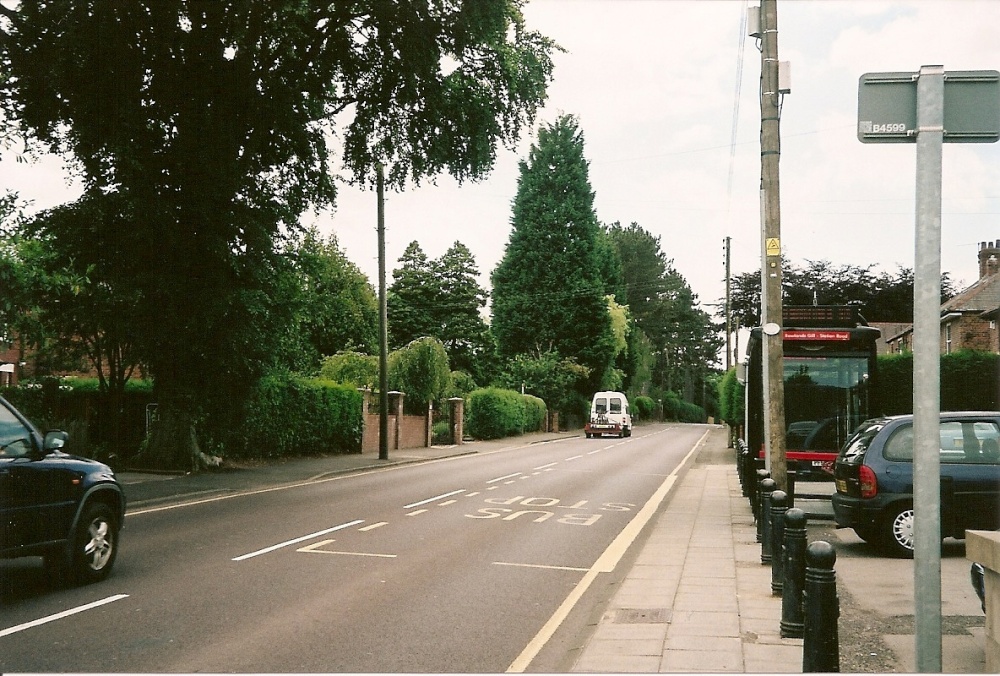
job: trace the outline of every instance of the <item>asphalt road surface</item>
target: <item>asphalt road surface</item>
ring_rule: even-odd
[[[671,474],[708,429],[698,425],[661,425],[638,428],[632,438],[590,440],[577,438],[334,477],[291,488],[213,497],[129,513],[116,569],[106,582],[85,587],[56,589],[46,584],[39,560],[3,562],[0,571],[6,579],[0,599],[0,672],[500,672],[531,661],[589,582],[610,572],[673,480]]]

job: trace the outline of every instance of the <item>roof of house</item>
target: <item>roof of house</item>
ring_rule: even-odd
[[[982,278],[949,300],[941,306],[942,314],[954,312],[975,312],[979,313],[988,311],[1000,305],[1000,273],[995,273],[989,276]]]

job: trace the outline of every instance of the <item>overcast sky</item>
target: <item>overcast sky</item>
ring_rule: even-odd
[[[554,39],[567,51],[555,55],[554,81],[538,123],[552,123],[562,112],[579,116],[598,218],[603,222],[635,223],[661,238],[661,247],[707,309],[724,295],[724,237],[731,236],[733,274],[758,270],[760,255],[759,181],[759,101],[760,51],[740,28],[748,3],[740,0],[532,0],[524,10],[528,26]],[[856,136],[858,80],[864,72],[917,71],[922,65],[941,64],[948,70],[1000,69],[1000,2],[964,0],[875,1],[871,0],[778,0],[778,58],[791,63],[791,93],[784,97],[781,122],[781,227],[784,252],[795,264],[825,259],[837,265],[875,265],[888,272],[914,264],[915,153],[913,144],[860,144]],[[525,158],[535,130],[513,150],[501,150],[495,170],[486,181],[459,186],[449,178],[386,196],[387,264],[390,273],[407,244],[416,239],[429,257],[438,257],[457,239],[472,249],[485,287],[507,244],[519,160]],[[942,266],[961,287],[976,281],[978,242],[1000,239],[1000,150],[997,144],[948,144],[944,151]],[[343,186],[336,211],[307,219],[336,234],[347,256],[377,285],[376,208],[375,193]],[[17,190],[41,209],[73,198],[76,191],[64,184],[57,161],[28,166],[0,161],[0,187]],[[733,116],[738,104],[738,121],[733,145]]]

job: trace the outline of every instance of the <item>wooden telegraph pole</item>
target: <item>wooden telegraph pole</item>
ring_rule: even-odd
[[[761,116],[762,270],[761,282],[765,411],[766,418],[765,439],[771,477],[780,489],[788,492],[784,420],[784,398],[782,332],[782,286],[779,180],[780,138],[779,73],[776,0],[761,0],[760,21],[762,63],[760,102]]]
[[[384,212],[384,169],[381,163],[377,165],[377,222],[378,244],[379,288],[379,453],[379,460],[388,460],[388,396],[387,363],[388,350],[387,345],[387,308],[386,275],[385,231]]]

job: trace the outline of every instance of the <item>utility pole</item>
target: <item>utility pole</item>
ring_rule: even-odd
[[[728,235],[725,239],[725,313],[726,335],[726,359],[725,363],[727,373],[731,367],[732,361],[732,342],[731,337],[732,333],[731,322],[731,280],[730,253],[731,239]]]
[[[766,447],[771,477],[781,490],[788,491],[784,420],[784,394],[782,332],[782,285],[779,176],[780,139],[779,73],[776,0],[761,0],[760,21],[762,63],[760,100],[761,121],[762,276],[761,281],[762,339],[765,382],[764,386],[766,423],[765,430]]]
[[[387,305],[386,282],[386,267],[384,207],[384,167],[380,162],[377,166],[377,222],[378,244],[379,286],[379,455],[379,460],[388,460],[388,397],[387,364],[388,351],[387,342]]]

